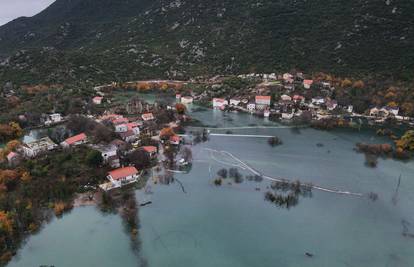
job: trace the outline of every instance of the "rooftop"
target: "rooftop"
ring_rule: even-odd
[[[111,179],[118,180],[125,177],[138,174],[138,170],[134,167],[124,167],[122,168],[116,169],[112,171],[111,171],[107,174],[113,178]]]
[[[71,145],[81,141],[86,140],[87,137],[85,133],[81,133],[81,134],[76,135],[69,138],[64,141],[66,143],[69,145]]]
[[[157,152],[157,148],[154,146],[143,146],[142,149],[143,147],[144,151],[149,152],[147,153],[152,153]]]

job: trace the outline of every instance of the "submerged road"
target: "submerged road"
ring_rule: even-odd
[[[214,155],[210,155],[212,159],[221,164],[224,164],[242,168],[242,169],[247,170],[254,174],[262,177],[265,179],[272,181],[281,182],[286,181],[291,182],[293,182],[287,179],[286,179],[271,177],[263,174],[247,164],[231,153],[227,151],[220,151],[208,148],[204,148],[204,150],[214,153],[218,153],[222,155],[225,155],[236,161],[236,165],[235,163],[226,162],[222,160],[219,160],[214,157]],[[358,193],[347,191],[337,190],[339,189],[328,188],[320,186],[315,185],[311,185],[312,189],[314,189],[326,192],[338,194],[355,196],[362,197],[363,195],[362,193]]]

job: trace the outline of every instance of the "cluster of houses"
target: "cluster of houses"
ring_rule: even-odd
[[[110,190],[131,183],[136,182],[140,176],[140,172],[134,167],[128,166],[121,166],[121,157],[131,153],[135,148],[139,148],[152,159],[156,158],[158,152],[158,148],[154,146],[140,146],[140,133],[153,134],[154,132],[148,130],[144,123],[156,119],[152,113],[144,113],[138,118],[132,120],[121,115],[115,114],[105,114],[95,120],[100,123],[111,124],[114,130],[118,135],[120,139],[116,139],[109,143],[103,144],[93,144],[85,132],[69,137],[59,144],[56,144],[52,139],[47,136],[33,141],[23,143],[17,151],[9,153],[6,157],[10,165],[17,165],[23,158],[34,158],[40,155],[56,149],[67,149],[82,145],[87,145],[93,149],[100,152],[103,160],[104,164],[114,169],[107,174],[108,182],[100,186],[104,190]],[[61,116],[56,114],[52,114],[48,117],[53,121],[61,121]],[[179,140],[172,140],[171,143],[179,142]]]
[[[273,73],[269,74],[251,74],[239,75],[238,77],[243,79],[254,78],[261,79],[263,82],[257,86],[258,90],[250,90],[250,93],[243,92],[238,96],[230,98],[218,98],[216,97],[211,99],[212,107],[219,110],[232,109],[258,114],[262,114],[265,117],[278,117],[285,120],[289,120],[301,116],[304,112],[308,112],[313,120],[319,120],[347,114],[351,116],[366,117],[379,122],[391,117],[401,121],[406,121],[411,118],[399,116],[399,107],[375,107],[370,110],[369,115],[356,114],[352,105],[341,106],[332,96],[335,89],[328,81],[315,81],[311,79],[306,79],[302,73],[291,74],[287,73],[280,75]],[[272,91],[271,87],[280,89]],[[269,95],[273,93],[273,98]],[[310,95],[314,95],[310,99]]]

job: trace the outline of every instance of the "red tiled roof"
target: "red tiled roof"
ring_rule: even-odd
[[[213,98],[213,102],[224,102],[225,100],[226,99],[218,98]]]
[[[134,167],[125,167],[117,169],[116,169],[108,173],[114,180],[118,180],[125,177],[137,174],[138,172],[138,170]]]
[[[150,120],[154,119],[154,117],[152,113],[145,113],[147,114],[142,114],[142,119],[146,120]]]
[[[69,138],[65,140],[65,144],[66,143],[69,145],[71,145],[81,141],[86,140],[87,137],[85,133],[81,133],[81,134],[76,135]]]
[[[148,153],[152,153],[157,152],[157,148],[154,146],[143,146],[142,148]]]
[[[127,124],[128,130],[131,130],[137,127],[139,127],[139,124],[134,122],[130,123]]]
[[[18,155],[16,154],[18,153],[12,152],[10,152],[7,156],[8,159],[10,159]]]
[[[306,84],[310,85],[313,84],[313,80],[304,80],[303,83]]]
[[[102,100],[103,98],[104,97],[96,96],[92,99],[95,100]]]
[[[271,96],[256,96],[256,101],[259,100],[269,100],[270,101],[271,100]]]
[[[112,121],[113,124],[120,124],[127,123],[130,121],[126,118],[120,117],[122,118],[117,118]]]
[[[180,140],[180,136],[176,135],[174,135],[170,137],[170,141],[175,142],[179,142]]]

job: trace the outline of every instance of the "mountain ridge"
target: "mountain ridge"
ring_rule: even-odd
[[[19,19],[0,27],[0,54],[8,60],[3,62],[0,72],[0,81],[19,76],[22,82],[82,80],[106,80],[148,77],[189,77],[197,75],[208,75],[247,72],[270,72],[295,68],[310,72],[320,71],[342,75],[372,76],[381,75],[405,79],[412,76],[414,64],[414,19],[411,15],[414,11],[414,4],[407,0],[397,1],[385,0],[327,1],[245,0],[224,0],[220,2],[209,0],[155,0],[58,0],[33,18]],[[50,60],[60,62],[50,74],[45,66]],[[58,74],[69,71],[68,75]]]

